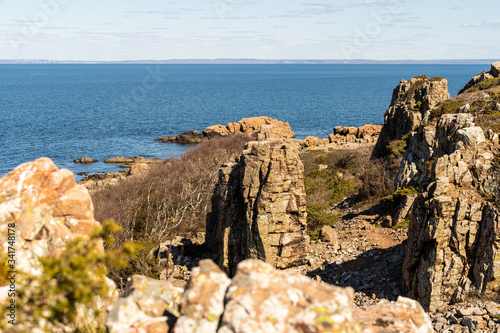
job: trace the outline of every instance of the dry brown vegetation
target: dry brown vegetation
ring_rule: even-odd
[[[218,176],[218,171],[221,165],[239,155],[245,145],[251,138],[246,136],[235,135],[230,137],[210,140],[198,145],[179,158],[171,158],[162,163],[151,166],[150,170],[143,174],[128,178],[109,189],[99,191],[93,195],[96,218],[101,221],[112,219],[123,228],[119,234],[115,235],[118,245],[128,240],[146,243],[158,244],[169,239],[174,235],[183,235],[187,233],[204,229],[205,225],[206,213],[210,210],[211,198]]]

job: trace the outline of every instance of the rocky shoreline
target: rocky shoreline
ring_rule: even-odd
[[[254,136],[237,158],[222,165],[212,198],[212,211],[207,215],[206,230],[191,237],[179,237],[156,246],[154,258],[163,269],[161,281],[135,275],[128,280],[122,297],[109,296],[110,305],[100,305],[107,309],[106,325],[109,332],[266,332],[500,332],[500,150],[499,141],[500,65],[498,61],[489,70],[474,77],[456,97],[450,99],[446,79],[421,76],[402,81],[394,90],[390,106],[385,113],[384,125],[366,125],[359,128],[335,127],[328,139],[311,138],[296,140],[288,124],[267,117],[247,118],[232,124],[211,126],[201,133],[191,132],[168,138],[165,142],[195,143],[238,133]],[[57,169],[47,158],[20,166],[0,179],[0,225],[17,223],[25,269],[36,273],[40,256],[51,256],[64,251],[64,240],[90,235],[95,224],[92,202],[87,191],[73,181],[70,171]],[[395,181],[394,193],[369,207],[360,206],[361,196],[353,195],[330,207],[330,214],[340,216],[336,223],[322,227],[318,240],[307,234],[307,201],[301,152],[346,151],[356,153],[360,148],[372,150],[370,163],[380,163]],[[118,157],[108,162],[129,164],[132,168],[126,173],[92,176],[81,184],[93,191],[112,186],[123,179],[147,173],[149,165],[163,161]],[[315,167],[320,170],[329,168],[318,157]],[[59,324],[58,329],[69,331],[72,327]],[[1,234],[2,245],[9,241],[5,233]],[[96,242],[101,252],[103,242]]]

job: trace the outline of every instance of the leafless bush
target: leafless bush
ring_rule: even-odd
[[[375,159],[370,162],[370,164],[361,176],[362,185],[359,191],[359,194],[366,199],[379,199],[385,196],[392,194],[394,191],[394,183],[393,176],[390,174],[384,161],[379,159]]]
[[[183,235],[189,232],[203,229],[207,212],[210,208],[210,200],[218,175],[218,170],[222,164],[229,161],[239,154],[250,137],[238,135],[229,137],[210,140],[195,147],[180,158],[172,158],[160,164],[151,166],[149,171],[141,175],[129,178],[108,189],[97,192],[93,196],[96,218],[102,221],[113,218],[123,229],[117,237],[118,243],[126,240],[151,242],[157,244],[168,239],[172,234]]]

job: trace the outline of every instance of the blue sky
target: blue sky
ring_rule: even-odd
[[[409,59],[421,60],[434,59],[479,59],[500,58],[500,0],[452,1],[424,0],[348,0],[334,1],[312,0],[140,0],[123,0],[119,1],[101,0],[0,0],[0,59],[108,60],[249,58],[272,59],[369,59],[386,60]]]

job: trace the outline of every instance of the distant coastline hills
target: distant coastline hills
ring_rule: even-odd
[[[136,60],[114,61],[91,61],[69,60],[33,59],[0,59],[0,64],[490,64],[499,59],[449,59],[427,60],[381,60],[359,59],[328,60],[316,59],[261,59],[243,58],[237,59],[221,58],[219,59],[180,59],[158,60]]]

